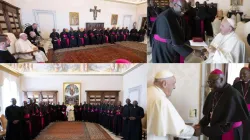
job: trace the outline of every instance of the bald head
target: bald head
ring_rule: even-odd
[[[220,28],[220,32],[222,35],[226,35],[231,33],[232,31],[233,33],[235,26],[234,28],[235,25],[233,24],[235,24],[233,20],[232,19],[224,18],[221,23]]]
[[[240,79],[244,82],[248,82],[250,79],[250,69],[246,67],[243,67],[240,72]]]
[[[170,0],[170,7],[172,7],[176,13],[177,14],[181,16],[181,15],[185,15],[183,14],[187,11],[188,5],[187,7],[187,2],[184,0]]]

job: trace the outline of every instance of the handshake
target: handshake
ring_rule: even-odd
[[[196,130],[195,131],[193,136],[197,136],[197,137],[201,135],[202,133],[201,132],[201,128],[200,124],[197,124],[192,127]]]

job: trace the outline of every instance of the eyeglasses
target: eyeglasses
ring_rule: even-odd
[[[207,83],[210,84],[214,84],[219,78],[212,80],[208,80]]]
[[[180,7],[181,8],[183,7],[177,3],[173,4],[176,6],[176,5]]]

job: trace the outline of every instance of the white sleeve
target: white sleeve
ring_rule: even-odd
[[[191,126],[186,125],[186,127],[181,133],[178,137],[181,138],[185,139],[189,139],[193,136],[194,132],[195,131],[193,127]]]

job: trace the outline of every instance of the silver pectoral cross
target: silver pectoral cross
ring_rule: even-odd
[[[100,8],[99,10],[97,10],[97,6],[94,6],[94,9],[90,9],[90,12],[94,12],[93,13],[94,20],[96,20],[97,16],[97,12],[101,12]]]

